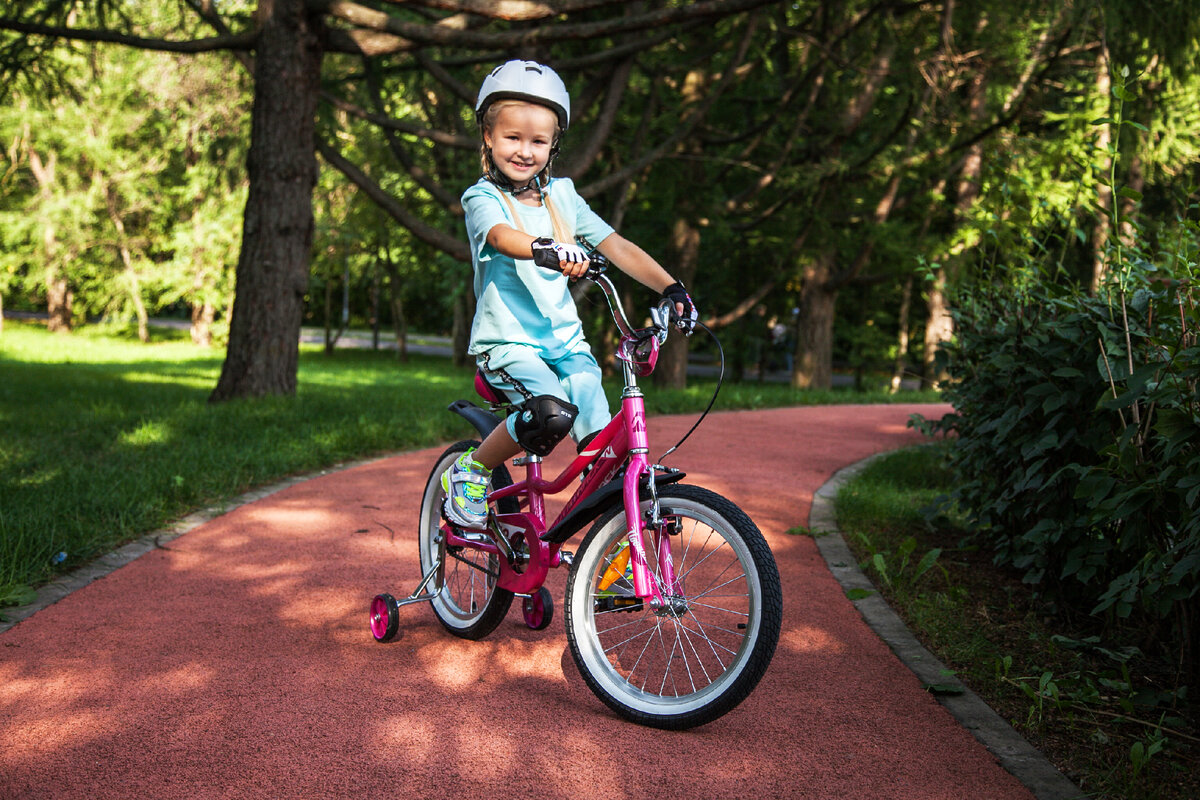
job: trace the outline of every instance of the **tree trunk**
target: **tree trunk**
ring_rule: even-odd
[[[672,235],[671,251],[673,259],[669,267],[670,273],[686,286],[691,285],[696,274],[700,241],[700,231],[687,219],[681,217],[676,221]],[[654,376],[655,385],[667,388],[686,389],[688,353],[688,338],[678,334],[669,336],[660,353]]]
[[[833,335],[837,290],[832,288],[835,255],[832,251],[825,250],[803,268],[803,280],[799,301],[799,314],[796,349],[791,382],[794,388],[828,389],[832,387],[832,361]]]
[[[48,318],[47,325],[48,330],[54,332],[71,332],[73,325],[73,292],[66,279],[59,274],[56,266],[52,264],[46,269],[45,276],[46,285]]]
[[[937,367],[936,358],[938,350],[953,337],[954,327],[946,294],[948,286],[963,267],[970,244],[966,244],[946,254],[930,289],[927,306],[928,313],[923,354],[922,389],[934,388],[947,378],[945,371]],[[983,142],[977,142],[969,148],[959,169],[954,214],[954,225],[959,228],[965,224],[978,197],[983,153]],[[969,88],[971,120],[979,124],[986,117],[986,75],[979,73],[971,77]],[[986,24],[986,17],[980,24]]]
[[[407,321],[404,309],[401,280],[398,268],[391,259],[386,242],[380,249],[379,263],[381,263],[388,278],[389,303],[392,313],[393,323],[399,358],[403,363],[408,360],[407,345]]]
[[[249,193],[244,215],[242,248],[239,258],[228,348],[220,379],[209,401],[295,392],[304,294],[307,288],[313,227],[312,194],[317,172],[314,133],[322,54],[319,33],[319,16],[308,14],[304,0],[276,0],[259,4],[259,31],[254,68],[255,86],[250,149],[248,157]]]
[[[901,303],[898,315],[898,324],[899,330],[896,356],[889,390],[891,394],[896,394],[901,388],[909,347],[909,322],[912,290],[914,281],[910,274],[903,286]]]
[[[381,276],[377,265],[373,272],[370,293],[371,321],[370,319],[372,334],[372,350],[378,350],[380,345],[380,304]]]
[[[1097,139],[1095,147],[1103,172],[1098,178],[1097,189],[1097,203],[1102,212],[1094,215],[1096,223],[1092,233],[1093,260],[1090,292],[1095,295],[1104,281],[1107,272],[1108,256],[1107,252],[1111,230],[1111,213],[1113,209],[1113,191],[1110,185],[1112,158],[1107,152],[1111,142],[1109,124],[1100,124],[1097,129]],[[1111,79],[1106,48],[1101,47],[1097,58],[1095,82],[1095,95],[1102,99],[1103,105],[1101,117],[1110,117],[1111,95]]]
[[[204,347],[210,347],[212,343],[212,327],[215,317],[215,305],[210,301],[197,301],[191,305],[191,319],[190,336],[194,344]]]
[[[938,269],[928,293],[927,304],[927,317],[924,344],[921,389],[936,388],[941,373],[936,364],[937,352],[943,342],[948,342],[953,334],[953,325],[946,297],[946,271],[944,267]]]
[[[324,285],[323,320],[323,342],[324,352],[327,356],[333,353],[336,339],[332,332],[332,308],[333,286],[332,280],[327,279]]]
[[[43,226],[42,234],[45,262],[44,280],[46,289],[48,319],[46,328],[53,332],[69,332],[72,328],[73,306],[73,293],[66,278],[61,275],[57,263],[59,247],[53,220],[47,216],[42,222]],[[44,162],[36,150],[31,149],[29,155],[31,169],[39,186],[39,194],[43,201],[51,200],[56,176],[57,154],[51,150]]]
[[[137,322],[138,338],[143,343],[148,343],[150,339],[148,321],[148,313],[141,294],[140,279],[137,273],[123,220],[119,212],[116,192],[112,184],[97,173],[94,180],[104,180],[107,212],[117,234],[116,244],[123,267],[123,274],[126,279],[130,302],[133,305]]]
[[[452,352],[452,365],[457,366],[465,366],[468,362],[468,352],[472,322],[474,315],[474,299],[473,282],[468,282],[468,289],[455,298],[453,305],[453,314],[451,340]]]

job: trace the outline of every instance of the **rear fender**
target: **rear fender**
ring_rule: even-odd
[[[482,440],[503,421],[489,410],[478,407],[468,400],[456,400],[448,406],[448,410],[460,415],[470,423],[478,432]]]

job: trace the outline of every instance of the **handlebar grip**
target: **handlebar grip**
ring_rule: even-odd
[[[554,250],[547,248],[538,248],[533,250],[533,263],[538,267],[560,272],[559,259],[557,254]]]
[[[535,246],[532,250],[532,260],[535,266],[557,272],[562,272],[558,253],[552,248]],[[609,261],[597,251],[593,250],[588,253],[589,266],[583,278],[594,278],[603,274],[609,265]]]

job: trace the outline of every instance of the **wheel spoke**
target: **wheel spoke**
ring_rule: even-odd
[[[654,628],[645,628],[643,632],[637,633],[619,642],[605,647],[604,652],[608,653],[618,647],[620,647],[650,632]],[[637,624],[639,622],[629,622],[621,625],[606,629],[600,633],[603,635],[607,635],[626,627]]]
[[[697,650],[692,640],[692,636],[687,635],[693,632],[685,625],[681,621],[677,621],[676,629],[683,632],[681,639],[685,641],[691,649],[699,668],[703,673],[706,680],[706,685],[712,684],[713,680],[705,667],[703,658]],[[713,646],[713,642],[706,636],[702,633],[696,633],[705,642],[709,644],[710,650]],[[718,664],[724,669],[725,665],[717,656]],[[695,687],[693,683],[693,691]],[[716,656],[715,649],[714,656]]]
[[[745,580],[746,576],[744,572],[734,577],[723,583],[701,591],[693,596],[697,598],[710,596],[711,592],[718,590],[739,580]],[[719,597],[723,596],[728,597],[738,597],[736,596],[748,597],[748,594],[741,594],[739,595],[712,595]]]

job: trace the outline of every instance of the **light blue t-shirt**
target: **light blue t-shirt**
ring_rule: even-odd
[[[535,236],[555,237],[547,208],[527,206],[512,199],[512,205],[520,216],[520,225],[515,225],[500,189],[482,178],[462,195],[474,272],[474,285],[477,307],[472,327],[469,353],[477,355],[498,344],[521,343],[539,348],[550,358],[559,358],[583,341],[582,327],[569,289],[570,279],[558,272],[534,266],[532,259],[514,259],[499,253],[485,240],[488,233],[496,224],[506,224]],[[577,193],[571,179],[551,179],[546,190],[564,226],[596,246],[614,232],[613,228],[596,215]]]

